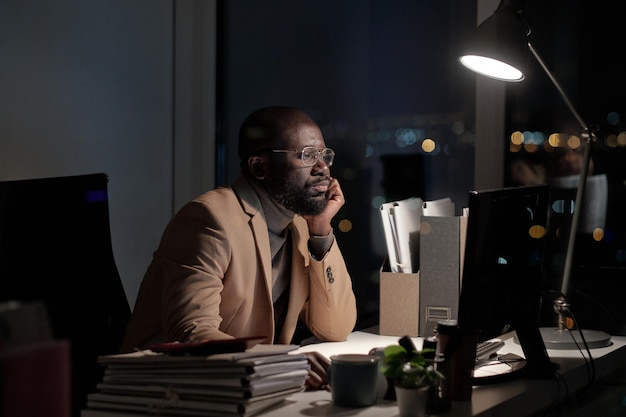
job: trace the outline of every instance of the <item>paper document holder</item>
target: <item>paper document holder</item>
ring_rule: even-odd
[[[420,230],[419,257],[420,271],[412,273],[392,272],[387,258],[380,270],[380,289],[379,328],[380,334],[394,336],[428,337],[433,335],[437,323],[442,320],[456,319],[459,299],[467,222],[467,216],[422,216]]]
[[[379,317],[379,331],[381,335],[397,336],[401,337],[407,335],[413,337],[417,337],[419,332],[419,304],[420,276],[419,272],[413,273],[390,272],[388,258],[380,269],[380,294]]]

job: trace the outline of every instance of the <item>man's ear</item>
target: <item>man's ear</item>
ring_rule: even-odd
[[[264,179],[266,175],[265,166],[265,161],[262,157],[257,155],[258,156],[250,156],[248,159],[248,168],[251,174],[258,179]]]

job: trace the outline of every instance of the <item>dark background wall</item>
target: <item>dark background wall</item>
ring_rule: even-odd
[[[132,306],[138,284],[172,209],[173,85],[173,6],[171,0],[145,1],[101,1],[87,2],[70,0],[25,2],[9,0],[0,2],[0,173],[0,180],[7,180],[87,174],[101,172],[108,174],[112,237],[116,259]],[[59,285],[65,285],[62,273],[58,273]],[[48,202],[41,201],[41,210],[45,210]],[[41,233],[47,233],[43,224]]]

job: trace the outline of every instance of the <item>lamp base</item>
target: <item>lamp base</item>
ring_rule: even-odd
[[[607,333],[602,331],[583,329],[565,330],[554,327],[545,327],[539,329],[546,348],[549,349],[572,350],[576,350],[587,347],[591,349],[596,348],[606,347],[611,345],[611,336]]]

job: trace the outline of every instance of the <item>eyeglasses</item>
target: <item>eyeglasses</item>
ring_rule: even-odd
[[[297,152],[301,152],[301,157],[302,163],[306,166],[314,166],[320,158],[328,167],[332,166],[334,159],[335,153],[333,149],[327,148],[320,150],[312,146],[307,146],[302,149],[302,151],[294,150],[287,150],[271,149],[272,152],[278,153]]]

